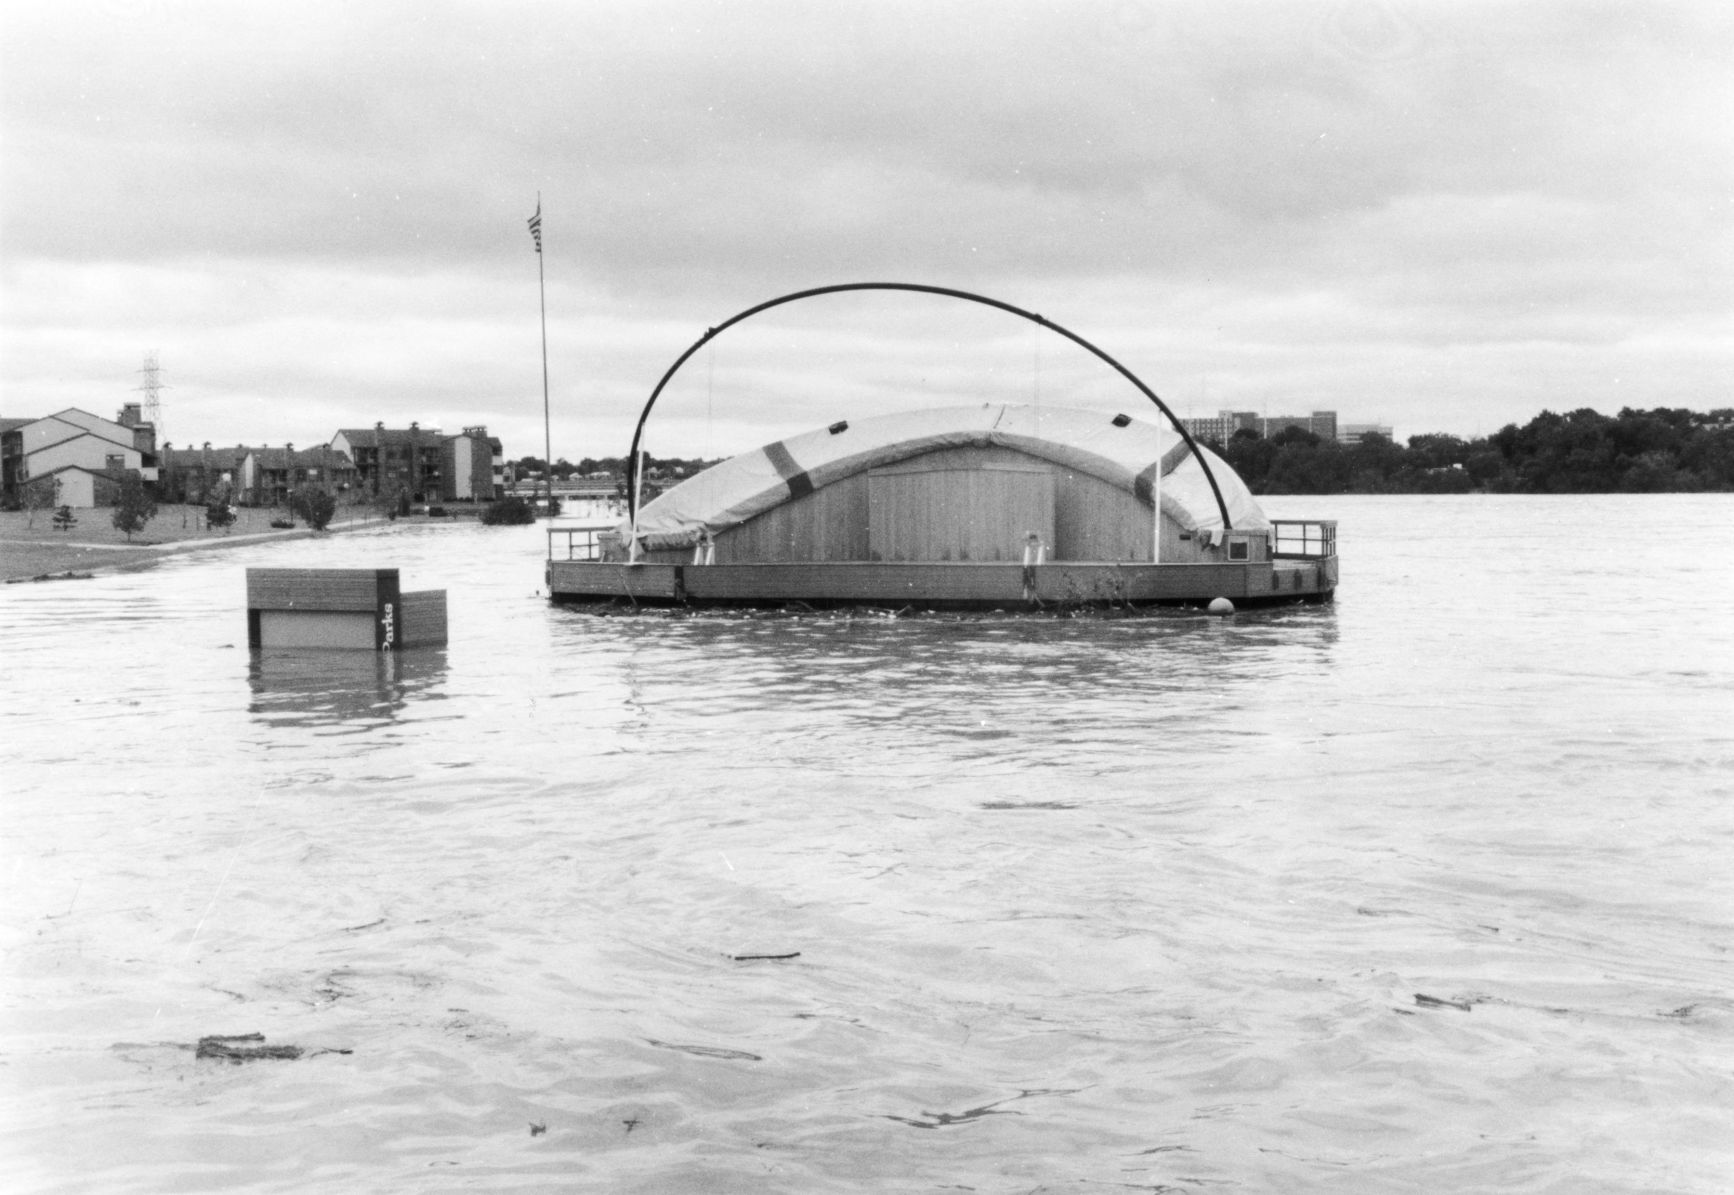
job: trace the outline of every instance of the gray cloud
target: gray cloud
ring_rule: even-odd
[[[1725,405],[1734,245],[1729,220],[1734,33],[1720,5],[1469,4],[832,3],[230,5],[139,2],[9,10],[4,31],[0,258],[7,413],[124,377],[144,347],[222,374],[174,395],[188,416],[282,440],[297,410],[365,418],[498,407],[530,437],[540,381],[527,215],[543,193],[556,375],[570,379],[573,436],[608,438],[670,358],[708,323],[784,289],[876,276],[982,289],[1043,311],[1150,365],[1191,403],[1329,405],[1412,432],[1522,421],[1544,406]],[[999,335],[950,311],[907,323],[893,303],[852,310],[867,337],[827,357],[839,395],[890,403],[935,375],[956,328]],[[792,414],[825,374],[771,358],[732,399],[744,425]]]

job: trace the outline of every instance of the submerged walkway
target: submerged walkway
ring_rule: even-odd
[[[303,538],[379,525],[388,521],[376,518],[350,520],[330,526],[323,533],[301,526],[235,534],[208,534],[153,543],[100,542],[82,539],[0,537],[0,579],[7,582],[62,578],[68,574],[83,575],[94,569],[108,570],[147,567],[171,553],[255,544],[262,542]]]
[[[139,542],[89,542],[76,540],[0,539],[0,546],[40,547],[61,548],[80,550],[136,552],[141,551],[166,552],[206,546],[221,546],[227,543],[237,543],[285,537],[310,532],[305,527],[231,536],[179,540],[153,543]]]

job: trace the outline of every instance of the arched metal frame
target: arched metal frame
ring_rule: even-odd
[[[1196,442],[1176,415],[1144,382],[1113,357],[1084,338],[1038,314],[989,297],[957,289],[921,284],[889,282],[865,282],[833,285],[793,292],[755,305],[710,328],[675,360],[658,382],[645,405],[636,426],[627,463],[629,523],[636,537],[639,491],[638,460],[643,432],[650,414],[666,385],[687,360],[724,330],[758,314],[789,303],[823,295],[867,291],[898,291],[942,296],[972,302],[1005,311],[1053,331],[1085,349],[1124,377],[1159,409],[1183,439],[1202,468],[1215,497],[1225,530],[1232,529],[1231,519],[1219,485]]]

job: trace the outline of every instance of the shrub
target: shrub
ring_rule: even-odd
[[[205,513],[205,520],[208,528],[223,528],[226,534],[236,520],[236,513],[224,498],[218,498],[206,506]]]
[[[143,528],[157,513],[155,500],[136,473],[130,473],[122,479],[112,520],[113,526],[124,533],[130,543],[133,534]]]
[[[530,524],[535,521],[535,512],[530,503],[521,497],[512,495],[491,503],[482,510],[479,520],[486,525],[517,525]]]
[[[51,476],[46,478],[25,482],[22,488],[22,508],[28,512],[27,526],[33,528],[37,511],[55,510],[62,505],[61,498],[62,483],[59,478]],[[15,504],[10,509],[18,509],[19,505]]]
[[[410,514],[411,508],[410,494],[406,488],[399,487],[383,491],[374,497],[374,504],[385,517],[393,520]]]
[[[291,510],[298,515],[315,531],[323,531],[336,513],[336,498],[318,486],[302,486],[296,490],[290,501]]]

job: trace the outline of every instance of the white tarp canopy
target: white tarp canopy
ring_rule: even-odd
[[[773,507],[850,475],[944,448],[1004,447],[1098,478],[1150,501],[1159,469],[1162,511],[1182,529],[1217,540],[1223,529],[1222,516],[1202,466],[1176,430],[1164,423],[1118,417],[1100,412],[1000,404],[899,413],[849,423],[838,433],[824,427],[732,457],[668,490],[640,510],[636,529],[642,549],[683,548],[740,524]],[[1236,530],[1267,530],[1268,520],[1242,481],[1219,456],[1201,447]],[[630,522],[619,526],[623,540],[631,536]]]

